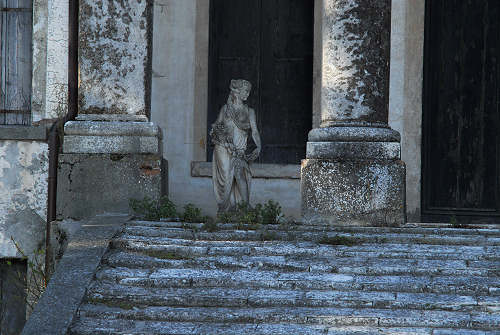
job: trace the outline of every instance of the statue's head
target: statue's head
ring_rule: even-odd
[[[251,89],[251,84],[249,81],[241,79],[232,79],[230,83],[230,89],[232,93],[236,95],[243,101],[245,101],[248,97],[250,93]]]

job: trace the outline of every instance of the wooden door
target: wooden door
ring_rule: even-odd
[[[424,219],[448,221],[452,215],[465,222],[486,221],[498,222],[500,211],[500,174],[499,61],[500,52],[499,29],[500,2],[496,0],[427,0],[425,51],[423,130],[423,184],[422,211]]]
[[[308,132],[312,125],[312,65],[313,43],[313,0],[212,0],[210,22],[210,52],[208,130],[226,101],[229,91],[229,83],[231,79],[246,79],[252,83],[252,91],[248,101],[249,106],[255,109],[262,142],[262,150],[258,163],[283,163],[298,164],[304,158]],[[208,160],[212,159],[213,146],[209,143],[207,152]]]

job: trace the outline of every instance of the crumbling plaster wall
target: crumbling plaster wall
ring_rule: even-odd
[[[16,126],[0,128],[0,257],[21,257],[10,237],[16,241],[24,252],[29,255],[43,246],[47,204],[48,154],[48,147],[45,136],[45,126],[25,127],[16,129]],[[32,115],[34,124],[42,123],[66,113],[66,108],[68,45],[68,17],[69,5],[68,0],[33,0],[33,56],[32,87]]]
[[[43,247],[47,202],[48,152],[48,147],[46,143],[33,141],[19,141],[5,140],[0,142],[0,200],[0,258],[21,257],[11,238],[15,240],[27,255]]]

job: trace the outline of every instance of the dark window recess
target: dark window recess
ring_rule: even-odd
[[[26,279],[27,263],[25,260],[13,259],[10,260],[0,259],[0,334],[20,334],[25,323],[26,319]]]
[[[32,0],[0,0],[0,95],[0,124],[5,125],[29,125],[31,122],[31,100],[32,56]]]
[[[499,98],[500,22],[498,18],[500,14],[500,3],[496,0],[450,0],[442,1],[432,0],[427,2],[425,50],[423,130],[422,212],[424,220],[449,220],[451,216],[456,216],[463,222],[487,221],[498,222],[500,213],[500,132]]]
[[[221,107],[226,103],[231,79],[246,79],[252,83],[252,91],[248,101],[249,106],[255,109],[262,142],[262,150],[258,163],[280,163],[299,164],[301,159],[305,158],[305,148],[308,133],[312,125],[312,66],[313,44],[313,13],[314,1],[308,0],[211,0],[209,88],[208,131],[216,118]],[[213,146],[209,141],[207,149],[208,160],[212,160]],[[249,139],[249,150],[254,142]]]

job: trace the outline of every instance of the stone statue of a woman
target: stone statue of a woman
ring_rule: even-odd
[[[248,164],[257,158],[261,149],[260,136],[256,124],[255,111],[244,103],[251,92],[251,83],[245,80],[231,80],[229,96],[226,103],[221,109],[216,121],[212,126],[210,135],[215,146],[213,154],[213,183],[215,195],[218,206],[218,212],[224,212],[231,209],[240,202],[249,202],[249,198],[251,182],[251,172]],[[247,140],[250,134],[256,146],[255,150],[249,154],[246,153],[247,145]]]

